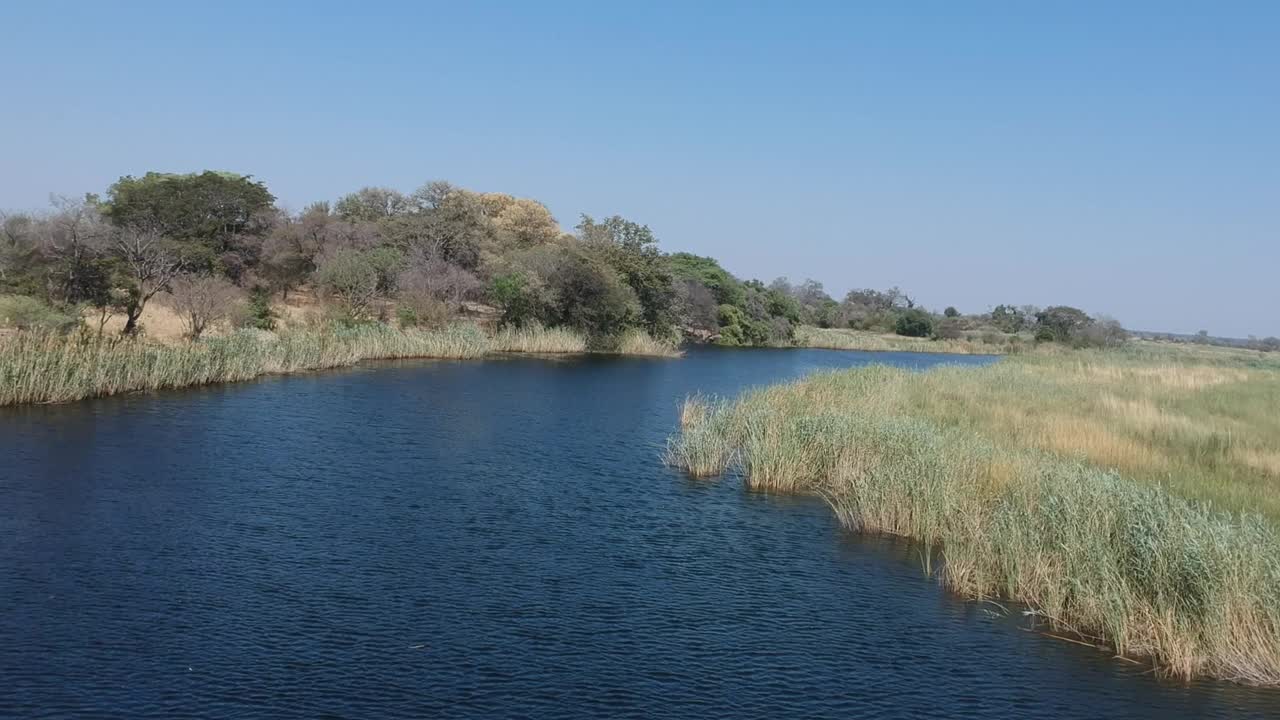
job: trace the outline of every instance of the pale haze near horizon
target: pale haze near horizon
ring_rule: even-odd
[[[218,169],[252,174],[293,210],[373,184],[409,191],[431,179],[541,199],[569,229],[581,213],[622,216],[651,225],[666,250],[712,255],[741,277],[818,279],[837,300],[850,288],[899,286],[927,308],[982,312],[997,304],[1067,304],[1118,318],[1129,328],[1242,337],[1280,334],[1280,3],[1079,3],[1053,8],[1030,3],[800,4],[742,7],[735,4],[484,4],[224,4],[195,7],[31,2],[0,7],[5,88],[0,121],[0,208],[23,211],[47,206],[49,195],[100,192],[121,175]]]

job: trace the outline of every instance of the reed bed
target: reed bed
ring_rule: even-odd
[[[364,360],[421,357],[463,359],[480,357],[491,351],[491,340],[475,326],[459,325],[436,331],[402,331],[379,325],[290,331],[279,334],[247,330],[190,343],[171,345],[119,338],[98,338],[88,335],[61,336],[49,334],[19,333],[0,340],[0,405],[60,402],[133,391],[146,391],[251,379],[263,375],[349,366]]]
[[[673,342],[662,340],[657,340],[641,329],[633,329],[624,333],[619,340],[617,353],[625,355],[660,357],[681,357],[683,354]]]
[[[1248,367],[1249,360],[1232,359],[1213,366],[1166,356],[1085,353],[1052,358],[1014,358],[990,367],[912,373],[880,366],[821,374],[793,383],[750,392],[731,402],[702,397],[689,398],[681,412],[682,432],[669,441],[667,461],[698,476],[737,472],[749,488],[770,492],[807,493],[824,497],[849,529],[910,537],[942,549],[941,579],[949,588],[970,598],[1004,598],[1025,603],[1040,626],[1077,635],[1123,656],[1149,659],[1161,672],[1180,678],[1207,676],[1253,685],[1280,685],[1280,537],[1273,517],[1206,499],[1232,488],[1212,488],[1221,463],[1233,455],[1183,451],[1172,468],[1197,468],[1201,492],[1188,495],[1158,477],[1136,478],[1069,446],[1096,441],[1087,433],[1037,443],[1029,441],[1057,415],[1104,404],[1109,396],[1126,400],[1141,397],[1207,411],[1183,413],[1192,430],[1178,429],[1185,443],[1203,435],[1210,412],[1237,421],[1258,416],[1259,407],[1238,399],[1280,380],[1280,369]],[[998,385],[1011,388],[993,402],[1019,404],[1019,418],[1034,427],[1010,437],[997,412],[981,413],[982,393]],[[1144,408],[1131,423],[1107,415],[1105,427],[1120,436],[1150,432],[1151,416]],[[1254,478],[1274,493],[1275,481],[1256,469]],[[1251,440],[1280,444],[1280,433]]]
[[[882,352],[909,352],[963,354],[1006,354],[1020,350],[1020,340],[1003,336],[1000,342],[989,343],[968,339],[957,339],[933,340],[925,338],[913,338],[873,332],[806,326],[796,328],[794,344],[799,347]]]
[[[583,353],[589,350],[584,336],[570,329],[534,327],[502,329],[491,337],[473,324],[459,323],[437,330],[398,329],[380,324],[290,329],[279,333],[245,330],[189,343],[167,344],[84,333],[66,336],[53,333],[21,332],[0,336],[0,405],[62,402],[134,391],[147,391],[252,379],[265,374],[286,373],[349,366],[366,360],[409,358],[473,359],[496,353]],[[673,350],[658,342],[624,338],[619,352],[643,355],[670,355]]]
[[[567,328],[546,328],[539,325],[532,325],[518,328],[510,327],[499,330],[493,338],[493,351],[498,352],[537,353],[582,353],[587,351],[587,340],[580,332]]]

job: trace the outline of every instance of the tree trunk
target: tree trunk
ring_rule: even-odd
[[[138,321],[143,309],[142,303],[137,305],[126,310],[127,319],[123,329],[122,334],[126,336],[132,336],[136,334],[138,329]]]

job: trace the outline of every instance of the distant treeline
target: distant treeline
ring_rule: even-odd
[[[272,300],[304,287],[313,289],[335,321],[348,324],[382,320],[408,326],[439,327],[472,303],[491,306],[504,326],[566,326],[584,333],[594,347],[606,347],[631,330],[643,330],[660,341],[684,337],[730,345],[790,345],[801,324],[948,339],[971,333],[1021,334],[1040,341],[1111,345],[1126,337],[1118,323],[1068,307],[1000,306],[987,313],[966,316],[949,307],[942,313],[927,312],[902,290],[853,290],[838,302],[817,282],[740,280],[711,258],[661,251],[650,227],[615,215],[600,220],[584,215],[566,232],[542,203],[501,193],[476,192],[434,181],[409,194],[373,186],[292,214],[279,209],[266,185],[246,175],[207,171],[122,177],[101,195],[56,199],[48,212],[6,214],[0,220],[0,322],[19,327],[72,328],[93,317],[100,332],[109,317],[122,316],[125,334],[137,334],[146,304],[160,297],[184,319],[193,338],[218,320],[270,329],[274,323]]]

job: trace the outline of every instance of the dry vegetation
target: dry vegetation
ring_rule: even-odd
[[[932,340],[871,331],[801,326],[795,330],[795,345],[801,347],[827,349],[871,351],[918,352],[960,354],[1006,354],[1019,351],[1024,345],[1024,340],[1016,335],[992,334],[984,338],[980,336]]]
[[[941,547],[946,561],[940,575],[949,587],[972,598],[1004,597],[1026,603],[1051,628],[1075,633],[1126,656],[1150,658],[1162,671],[1181,678],[1206,675],[1252,684],[1280,685],[1280,492],[1280,413],[1280,361],[1258,353],[1175,349],[1140,343],[1124,351],[1027,353],[984,368],[943,368],[919,374],[880,366],[816,375],[794,383],[750,392],[732,403],[691,397],[682,414],[683,432],[669,443],[669,462],[705,477],[736,469],[752,489],[820,494],[849,528],[911,537]]]

